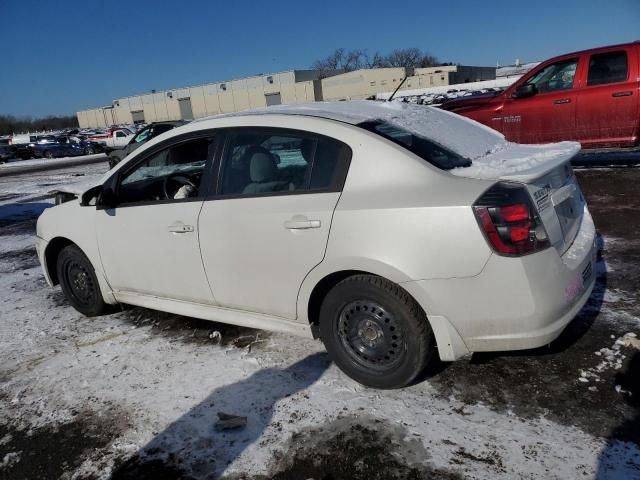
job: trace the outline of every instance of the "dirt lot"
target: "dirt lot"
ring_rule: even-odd
[[[0,479],[211,479],[349,479],[640,478],[640,350],[635,345],[640,333],[640,309],[637,292],[640,286],[640,169],[579,170],[577,174],[601,236],[602,255],[598,263],[598,283],[588,304],[553,345],[532,351],[475,355],[454,364],[434,364],[415,386],[399,391],[375,391],[356,385],[332,365],[318,342],[132,308],[97,319],[85,319],[67,305],[59,289],[47,288],[37,264],[33,242],[36,216],[48,205],[47,187],[78,177],[97,177],[105,167],[94,166],[0,180]],[[246,429],[218,433],[214,426],[220,412],[247,416]]]

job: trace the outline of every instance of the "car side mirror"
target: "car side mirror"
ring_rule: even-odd
[[[114,190],[110,187],[103,187],[100,194],[97,199],[96,206],[100,208],[115,208],[118,203],[118,199],[116,194]]]
[[[538,92],[536,85],[527,83],[523,85],[518,86],[512,94],[512,98],[516,99],[519,98],[525,98],[533,96],[537,94]]]
[[[103,189],[103,185],[98,185],[91,188],[82,194],[80,200],[80,206],[97,206],[97,201],[101,194]]]

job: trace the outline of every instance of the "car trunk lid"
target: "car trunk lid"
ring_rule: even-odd
[[[474,159],[471,166],[452,170],[453,174],[466,177],[524,183],[529,192],[552,245],[562,254],[571,246],[581,225],[585,205],[585,201],[569,161],[580,149],[580,144],[573,142],[566,142],[544,145],[522,145],[505,142],[503,146],[481,157]]]

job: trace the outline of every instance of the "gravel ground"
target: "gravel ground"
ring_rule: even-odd
[[[602,249],[597,286],[587,306],[552,345],[532,351],[478,354],[454,364],[433,364],[416,385],[399,391],[375,391],[355,384],[330,363],[319,342],[133,308],[95,319],[84,318],[67,305],[58,287],[51,290],[44,282],[32,247],[36,216],[50,205],[49,187],[97,178],[106,169],[102,164],[0,179],[0,451],[0,479],[155,479],[200,478],[351,479],[640,478],[640,311],[637,294],[640,283],[640,224],[638,220],[640,169],[581,170],[577,173],[599,231]],[[246,429],[219,432],[214,428],[219,413],[247,416]]]

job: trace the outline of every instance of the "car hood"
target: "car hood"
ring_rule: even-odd
[[[67,193],[75,195],[79,197],[85,192],[91,188],[97,185],[102,183],[101,178],[94,178],[94,179],[76,182],[63,185],[59,187],[54,190],[48,192],[52,194],[61,193]]]

